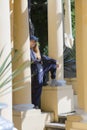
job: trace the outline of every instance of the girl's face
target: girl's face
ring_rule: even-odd
[[[36,44],[36,41],[34,40],[30,40],[30,48],[34,48]]]

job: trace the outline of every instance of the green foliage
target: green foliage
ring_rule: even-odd
[[[48,55],[48,45],[46,45],[43,50],[43,54],[46,55]]]
[[[75,47],[75,43],[72,48],[69,48],[65,47],[64,50],[64,61],[67,62],[69,60],[75,60],[76,58],[76,54],[75,50],[76,52]]]
[[[72,30],[73,36],[75,39],[75,0],[71,0],[71,11],[72,23]]]
[[[8,86],[4,89],[2,90],[4,91],[0,91],[0,95],[1,97],[2,93],[6,91],[7,94],[8,90],[11,86],[9,86],[9,83],[13,81],[11,80],[13,80],[20,74],[28,67],[29,67],[30,63],[31,62],[27,61],[20,65],[15,68],[12,72],[11,74],[12,64],[16,64],[22,55],[23,54],[20,50],[20,52],[16,52],[13,57],[11,60],[11,58],[12,52],[11,52],[7,55],[3,61],[3,62],[0,63],[0,89],[6,87],[4,86]],[[26,79],[22,79],[19,81],[15,80],[14,85],[13,83],[12,87],[16,85],[20,82],[22,82]],[[3,48],[0,52],[0,59],[2,59],[3,53],[4,53],[4,49]],[[24,88],[24,86],[20,86],[17,88],[12,90],[15,91],[19,90],[23,88]],[[29,76],[25,77],[27,78],[31,77]],[[1,61],[3,60],[0,60]]]
[[[31,18],[34,25],[35,31],[35,35],[39,37],[40,47],[41,53],[47,53],[48,39],[48,28],[47,21],[48,23],[47,18],[47,4],[44,2],[47,2],[47,0],[32,0],[31,3],[32,1],[31,12]]]
[[[31,0],[32,4],[36,4],[34,3],[38,4],[42,4],[48,0],[32,0],[32,2]]]

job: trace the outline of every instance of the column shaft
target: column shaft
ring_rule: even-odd
[[[65,33],[70,34],[72,34],[72,28],[71,15],[71,5],[70,0],[65,0]]]
[[[26,0],[15,0],[14,3],[14,46],[16,51],[18,51],[22,50],[23,52],[23,53],[20,58],[18,62],[16,64],[14,68],[22,64],[27,61],[30,61],[30,47],[29,34],[29,30],[28,15],[28,1]],[[20,90],[20,91],[15,92],[13,98],[14,105],[15,104],[30,103],[31,103],[31,77],[25,81],[24,82],[19,84],[19,86],[25,86],[25,88]],[[28,76],[31,76],[30,67],[30,65],[26,70],[22,71],[24,72],[16,78],[16,81],[23,79],[24,79]]]
[[[48,32],[49,48],[49,56],[53,58],[54,58],[59,61],[60,68],[58,70],[57,75],[57,79],[62,79],[64,78],[64,74],[63,61],[63,20],[62,5],[62,1],[60,0],[48,0]]]
[[[73,47],[73,39],[74,41],[72,34],[72,27],[71,14],[71,1],[69,0],[65,0],[65,4],[64,2],[65,8],[64,7],[65,11],[65,17],[64,21],[65,35],[65,43],[66,47],[71,48]]]
[[[8,55],[11,51],[11,40],[10,25],[10,13],[9,0],[1,0],[0,3],[0,52],[1,50],[4,46],[4,51],[1,57],[0,58],[0,67],[2,64],[5,60]],[[1,89],[0,87],[0,102],[3,102],[7,104],[8,106],[8,108],[2,111],[2,116],[3,114],[6,119],[7,117],[7,119],[12,121],[12,82],[11,80],[8,84],[4,85],[5,86]],[[5,72],[4,72],[2,76],[0,76],[0,85],[2,81],[5,81],[8,76],[12,74],[12,66],[10,63],[9,68],[9,70],[7,66],[7,68]],[[6,64],[8,64],[11,60],[11,55],[8,59]]]
[[[87,100],[86,102],[87,98],[87,62],[86,58],[87,52],[87,34],[86,36],[87,32],[87,9],[86,4],[87,6],[87,1],[83,0],[75,0],[75,8],[76,12],[75,10],[76,15],[75,13],[76,17],[76,55],[77,71],[77,77],[78,87],[77,85],[78,89],[78,97],[79,107],[84,109],[87,113]]]

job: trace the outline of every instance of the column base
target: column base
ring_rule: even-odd
[[[43,113],[42,113],[40,109],[30,109],[25,111],[25,108],[23,112],[23,110],[18,111],[20,110],[16,111],[18,110],[14,110],[13,113],[13,118],[14,126],[19,130],[44,130],[45,126],[45,123],[53,122],[54,120],[54,113],[51,112],[47,113],[49,112]]]
[[[41,109],[44,111],[53,111],[55,114],[55,121],[58,121],[58,115],[65,113],[68,113],[74,111],[74,104],[73,99],[74,95],[73,94],[73,90],[71,85],[65,85],[67,86],[50,87],[51,86],[43,87],[41,99]]]

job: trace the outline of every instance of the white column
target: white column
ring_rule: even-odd
[[[11,30],[11,39],[12,49],[13,47],[13,30],[14,24],[13,26],[14,16],[14,0],[10,0],[10,18]]]
[[[72,27],[71,14],[71,1],[70,0],[66,0],[64,1],[64,5],[65,9],[64,7],[65,11],[65,18],[64,22],[65,26],[64,25],[65,29],[65,45],[70,48],[72,48],[73,44],[73,40],[72,31]]]
[[[57,72],[57,79],[61,79],[61,81],[64,77],[64,73],[63,60],[63,20],[62,5],[62,0],[48,0],[48,34],[49,46],[48,50],[49,48],[49,56],[59,61],[59,66],[60,66]]]
[[[11,51],[11,41],[10,26],[10,13],[9,4],[9,0],[0,0],[0,51],[4,46],[4,51],[2,57],[0,57],[0,67],[2,63],[3,63],[7,56]],[[8,106],[8,108],[4,110],[3,109],[2,115],[9,120],[12,120],[12,82],[11,80],[8,84],[3,87],[3,89],[0,89],[0,102],[3,102],[7,104]],[[10,75],[11,75],[12,71],[12,67],[10,64],[9,69],[9,71],[4,74],[6,75],[4,75],[2,80],[1,79],[0,82],[1,84],[1,81],[3,81]],[[11,62],[11,56],[10,56],[7,62],[8,64],[10,60]],[[7,91],[1,92],[6,89],[7,88],[8,88]]]
[[[23,53],[20,58],[18,62],[15,64],[14,68],[22,64],[27,61],[30,61],[30,48],[29,33],[29,29],[28,14],[28,1],[26,0],[15,0],[14,3],[14,45],[15,49],[19,51],[22,50],[23,52]],[[19,87],[21,86],[25,86],[23,90],[22,88],[21,90],[14,93],[13,98],[13,102],[14,104],[18,104],[31,103],[31,79],[30,66],[16,78],[16,81],[18,81],[22,79],[24,79],[28,76],[30,76],[27,80],[23,80],[25,81],[21,83],[20,82]]]

